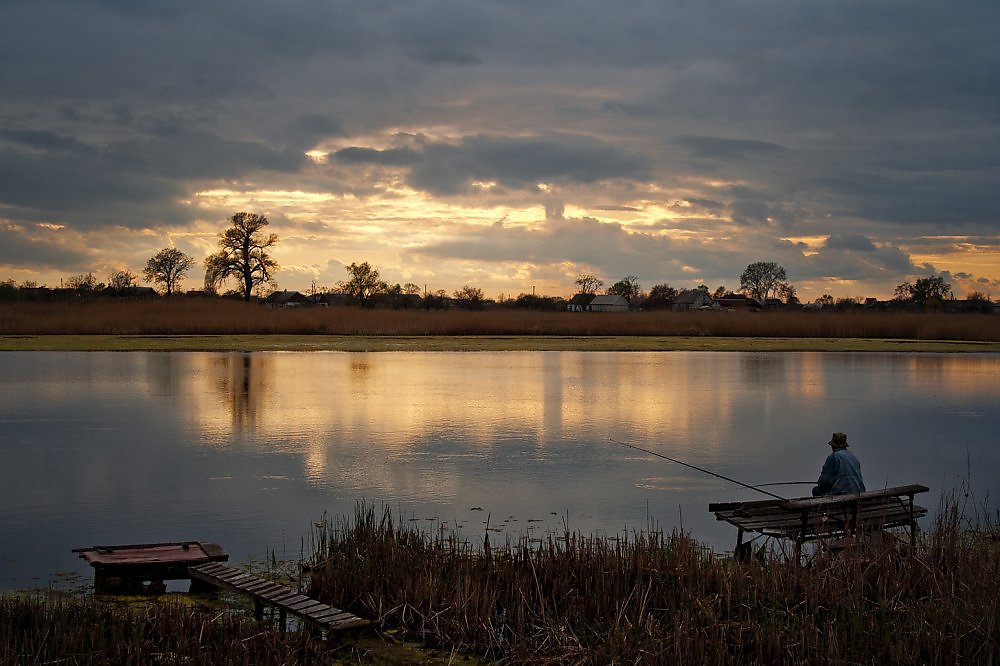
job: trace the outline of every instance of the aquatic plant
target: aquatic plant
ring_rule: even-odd
[[[943,510],[934,528],[914,548],[894,541],[814,558],[806,565],[774,555],[744,564],[704,548],[685,533],[652,530],[623,534],[615,538],[595,538],[567,532],[536,541],[526,538],[501,544],[469,544],[443,530],[427,533],[370,506],[359,506],[353,517],[323,521],[317,531],[311,595],[376,619],[384,627],[398,627],[424,642],[470,652],[503,662],[582,663],[812,663],[994,663],[1000,656],[1000,626],[996,601],[1000,592],[1000,534],[990,519],[962,525],[963,512]]]

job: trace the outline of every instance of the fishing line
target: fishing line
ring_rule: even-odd
[[[778,495],[762,489],[757,486],[753,486],[737,480],[697,466],[662,454],[636,445],[616,440],[609,436],[609,440],[613,443],[646,453],[669,461],[680,465],[685,466],[710,475],[761,493],[782,501],[787,501],[787,499]]]

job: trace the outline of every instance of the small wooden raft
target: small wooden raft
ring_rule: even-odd
[[[191,577],[218,587],[250,595],[254,599],[255,617],[262,621],[264,605],[278,609],[280,628],[285,629],[287,612],[299,617],[307,623],[322,629],[340,631],[363,627],[371,623],[349,612],[338,609],[304,595],[287,587],[215,562],[210,562],[189,567]]]
[[[72,549],[95,569],[95,590],[99,593],[111,593],[162,592],[163,581],[189,579],[188,566],[212,562],[228,561],[228,556],[218,544],[196,541],[100,546]]]
[[[714,513],[717,519],[726,521],[738,528],[737,553],[740,553],[745,532],[755,532],[764,536],[794,540],[797,546],[809,541],[825,539],[836,539],[901,527],[906,528],[912,543],[915,538],[917,528],[916,519],[927,515],[927,509],[914,504],[914,495],[929,491],[926,486],[914,484],[858,493],[782,500],[778,499],[770,500],[709,504],[709,511]]]

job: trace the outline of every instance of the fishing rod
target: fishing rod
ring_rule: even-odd
[[[787,499],[778,495],[762,489],[758,486],[753,486],[737,480],[677,459],[662,454],[636,445],[616,440],[610,436],[608,441],[661,458],[680,465],[685,466],[710,475],[761,493],[782,501],[787,501]]]

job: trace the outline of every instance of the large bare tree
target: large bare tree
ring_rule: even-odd
[[[231,226],[221,234],[219,242],[220,250],[205,259],[205,284],[207,289],[214,290],[227,279],[234,278],[241,284],[244,300],[249,301],[255,287],[273,282],[273,274],[279,267],[266,251],[277,243],[278,238],[276,234],[265,235],[262,229],[270,223],[265,216],[247,212],[237,212],[229,218]]]

